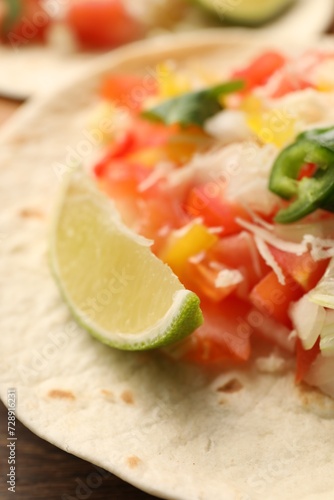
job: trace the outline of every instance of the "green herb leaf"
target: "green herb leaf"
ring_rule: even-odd
[[[6,15],[4,20],[2,30],[4,34],[8,34],[14,24],[15,24],[22,14],[22,0],[5,0]]]
[[[168,125],[173,124],[179,124],[183,126],[192,125],[197,125],[201,127],[207,119],[216,114],[223,108],[219,101],[219,97],[224,94],[232,93],[240,90],[244,88],[244,82],[241,80],[234,80],[200,91],[187,93],[165,101],[157,106],[143,112],[142,116],[148,119],[162,122]]]

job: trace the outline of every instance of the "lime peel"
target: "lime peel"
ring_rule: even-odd
[[[185,289],[171,269],[154,255],[149,247],[152,242],[137,234],[124,225],[113,203],[99,191],[87,174],[79,169],[69,176],[64,185],[52,228],[51,241],[51,268],[62,294],[78,323],[104,344],[124,350],[145,350],[165,346],[183,339],[198,327],[203,320],[197,295]]]
[[[230,22],[247,26],[255,26],[263,24],[272,20],[284,12],[284,10],[293,4],[295,0],[197,0],[202,6],[217,14],[222,19]]]

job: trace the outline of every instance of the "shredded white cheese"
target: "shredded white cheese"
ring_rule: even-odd
[[[297,255],[301,255],[308,250],[306,243],[294,243],[286,241],[281,239],[276,236],[271,232],[262,227],[260,227],[245,220],[240,218],[235,219],[239,225],[245,229],[246,229],[267,243],[268,243],[274,247],[286,252],[292,253]]]
[[[286,281],[285,277],[281,268],[270,251],[270,250],[267,245],[262,239],[257,236],[256,235],[254,239],[258,250],[260,254],[268,266],[272,268],[275,273],[277,277],[279,282],[283,285],[285,285]]]
[[[218,274],[215,281],[215,287],[218,288],[223,288],[231,286],[239,283],[242,282],[244,278],[241,272],[237,270],[229,269],[222,269]]]

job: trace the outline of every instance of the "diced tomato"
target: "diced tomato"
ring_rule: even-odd
[[[251,350],[250,339],[252,329],[246,321],[245,318],[250,308],[247,303],[235,298],[228,298],[219,304],[210,304],[204,303],[201,305],[204,317],[204,323],[190,336],[184,341],[180,347],[181,356],[186,360],[202,364],[213,363],[219,363],[227,361],[239,362],[243,362],[249,359]]]
[[[120,0],[72,0],[69,4],[66,17],[66,21],[74,33],[81,47],[85,49],[104,49],[113,48],[133,41],[143,36],[145,31],[142,24],[126,9],[125,3]]]
[[[10,43],[13,47],[18,48],[29,43],[44,42],[46,39],[46,35],[52,20],[41,0],[19,0],[15,2],[8,0],[3,5],[4,14],[0,7],[0,39],[6,43]]]
[[[221,301],[224,299],[237,289],[238,283],[223,286],[219,286],[217,282],[220,273],[225,271],[228,272],[233,272],[233,270],[222,264],[216,261],[214,261],[206,255],[201,258],[189,259],[186,265],[186,281],[184,282],[185,286],[195,292],[200,298],[204,297],[209,299],[216,303]]]
[[[133,111],[137,111],[141,109],[145,100],[149,97],[157,93],[157,81],[152,76],[144,77],[135,75],[121,74],[116,74],[106,77],[103,81],[100,93],[103,98],[115,102],[119,106],[123,106]]]
[[[250,291],[270,270],[270,269],[259,254],[252,235],[245,231],[243,231],[238,234],[220,238],[218,242],[208,251],[208,259],[215,260],[231,269],[235,269],[243,273],[244,279],[237,288],[239,296],[248,299]]]
[[[112,161],[124,157],[131,152],[133,148],[135,143],[135,139],[134,135],[129,132],[112,144],[104,155],[95,165],[94,170],[95,175],[100,178],[108,175],[108,170]]]
[[[138,164],[139,165],[132,164],[126,161],[126,159],[119,159],[115,158],[108,162],[104,167],[103,176],[100,176],[104,189],[112,198],[131,197],[135,197],[139,196],[139,185],[147,178],[150,173],[150,170],[143,166]]]
[[[137,148],[150,146],[154,147],[158,146],[165,145],[170,137],[178,130],[178,126],[167,126],[163,124],[148,121],[137,116],[133,118],[133,124],[132,129],[134,136],[135,134]]]
[[[285,285],[279,283],[278,279],[274,271],[270,271],[252,290],[250,296],[250,300],[254,305],[258,309],[265,314],[273,318],[280,323],[289,327],[291,327],[291,320],[288,314],[290,303],[299,299],[304,293],[304,291],[297,282],[287,277]]]
[[[173,129],[159,124],[155,124],[141,120],[138,118],[133,118],[132,128],[125,132],[123,136],[110,145],[103,157],[97,163],[94,168],[95,175],[101,178],[108,175],[113,160],[122,160],[130,164],[146,166],[152,167],[152,157],[160,159],[159,154],[159,147],[165,146],[169,138],[173,133]],[[145,156],[151,160],[144,163]]]
[[[255,308],[252,308],[246,319],[249,324],[253,329],[255,335],[263,341],[264,340],[291,353],[295,352],[295,337],[291,333],[291,328],[288,327],[280,323],[271,317]]]
[[[159,256],[166,246],[169,237],[172,230],[180,228],[190,221],[184,212],[177,198],[172,193],[164,191],[158,185],[156,188],[156,194],[150,195],[141,200],[140,209],[140,222],[138,228],[139,233],[148,238],[154,240],[152,251]]]
[[[277,52],[269,51],[261,55],[251,62],[251,64],[247,67],[245,69],[234,72],[233,76],[244,80],[246,84],[246,90],[250,90],[258,86],[265,84],[268,80],[276,71],[284,66],[286,62],[286,60],[284,56]]]
[[[313,260],[309,252],[303,254],[298,256],[292,253],[285,252],[269,245],[270,250],[276,261],[282,269],[284,273],[288,275],[302,287],[304,291],[308,291],[315,287],[317,283],[323,275],[329,263],[329,259],[325,259],[317,262]]]
[[[275,83],[274,87],[270,95],[273,98],[279,98],[284,96],[290,93],[302,90],[309,88],[314,88],[314,85],[310,82],[298,75],[292,75],[282,72],[281,74]]]
[[[206,183],[193,187],[190,191],[185,202],[185,208],[188,214],[194,217],[201,217],[206,225],[210,227],[220,227],[222,235],[226,236],[240,232],[240,225],[235,221],[238,217],[249,220],[250,218],[249,214],[241,205],[234,201],[228,199],[224,197],[225,183]]]
[[[166,145],[168,140],[175,132],[177,128],[173,126],[167,126],[163,124],[151,122],[143,119],[138,116],[133,116],[130,129],[125,133],[132,137],[128,139],[129,143],[129,148],[124,152],[127,154],[132,154],[139,151],[142,149],[150,147],[157,147]]]
[[[296,368],[295,379],[297,383],[303,380],[307,374],[312,364],[320,352],[319,343],[320,345],[320,339],[318,339],[314,346],[308,350],[304,349],[301,340],[297,337],[296,348]]]
[[[201,134],[195,131],[186,133],[179,130],[177,126],[167,126],[156,123],[145,122],[139,120],[136,126],[136,133],[138,142],[142,147],[134,151],[129,159],[137,162],[144,163],[149,166],[153,167],[162,162],[168,162],[178,167],[188,162],[195,153],[199,151],[208,144],[209,140],[204,133]]]

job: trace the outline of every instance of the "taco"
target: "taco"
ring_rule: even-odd
[[[5,129],[1,141],[1,287],[4,293],[1,303],[1,399],[6,402],[8,389],[15,387],[18,396],[17,417],[34,432],[63,449],[107,469],[143,489],[164,498],[192,499],[331,498],[334,490],[331,459],[334,409],[331,368],[331,253],[333,249],[330,197],[319,195],[313,184],[330,171],[331,143],[331,89],[332,39],[319,45],[319,50],[287,49],[273,45],[265,48],[270,69],[264,64],[263,45],[241,42],[239,33],[228,37],[215,33],[205,33],[199,37],[179,37],[163,47],[153,48],[146,42],[122,50],[89,68],[86,75],[45,101],[26,107]],[[240,224],[248,242],[252,239],[261,277],[256,283],[255,306],[269,322],[265,331],[251,333],[254,340],[249,353],[249,330],[242,329],[242,342],[233,353],[225,346],[222,358],[212,364],[194,363],[198,359],[174,360],[189,352],[184,344],[163,351],[125,352],[102,344],[80,328],[69,312],[50,273],[48,258],[48,237],[51,216],[63,169],[83,159],[91,174],[98,161],[94,145],[85,125],[95,109],[101,83],[113,81],[118,74],[156,75],[162,62],[171,59],[182,84],[194,85],[187,94],[202,93],[228,81],[243,80],[244,86],[223,97],[215,93],[214,106],[209,98],[210,118],[186,106],[187,121],[184,128],[204,150],[183,149],[187,163],[176,166],[178,186],[183,188],[196,171],[197,193],[206,175],[212,174],[215,161],[224,163],[224,155],[232,151],[232,166],[237,164],[239,147],[253,145],[242,154],[242,163],[249,165],[243,180],[230,185],[243,204],[231,224],[230,238],[241,235],[232,223]],[[196,291],[206,302],[208,293],[223,292],[217,302],[230,301],[223,315],[231,313],[237,300],[236,314],[242,315],[244,268],[223,263],[209,292],[203,274],[197,275],[202,256],[191,262],[193,271],[186,276],[196,280]],[[273,312],[282,315],[273,319],[266,305],[263,281],[270,274],[269,290],[283,280],[294,283],[298,293]],[[282,178],[292,179],[298,187],[311,184],[314,195],[297,222],[291,220],[301,208],[293,203],[300,198],[275,187]],[[166,102],[152,95],[140,120],[166,120]],[[294,178],[281,172],[281,159],[292,147],[298,167]],[[299,372],[298,378],[309,383],[295,383],[295,343],[299,343],[299,367],[308,368],[307,374]],[[180,121],[180,94],[169,98],[169,105],[179,117],[170,126]],[[220,239],[221,226],[215,220],[206,223],[210,234]],[[273,164],[277,165],[271,178],[276,195],[268,190],[267,183]],[[300,257],[307,253],[313,262],[299,268]],[[293,316],[285,317],[291,302],[298,304]],[[299,162],[299,158],[304,149],[311,155],[308,162]],[[202,212],[192,214],[200,225],[207,216]],[[186,204],[200,211],[209,204]],[[274,229],[273,216],[285,218]],[[240,241],[229,257],[240,254]],[[314,296],[305,306],[303,299],[312,292]],[[321,190],[331,182],[326,176]],[[317,312],[326,316],[321,324]],[[295,78],[286,78],[288,68]],[[201,361],[208,362],[204,349]],[[169,147],[168,154],[175,155],[175,149]],[[245,266],[249,275],[255,268]],[[296,256],[293,266],[288,256]],[[205,170],[200,164],[207,158]],[[129,214],[119,207],[123,217]]]

